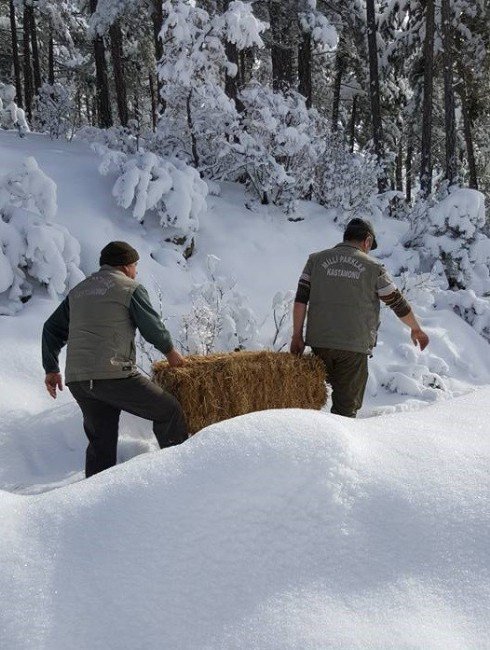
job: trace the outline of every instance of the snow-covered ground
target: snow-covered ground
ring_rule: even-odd
[[[88,481],[81,481],[85,442],[79,411],[66,389],[54,403],[45,392],[40,357],[41,324],[58,304],[39,288],[17,316],[0,316],[0,599],[0,646],[10,649],[187,648],[489,648],[488,466],[490,428],[490,358],[487,341],[450,309],[436,309],[423,292],[414,293],[414,306],[432,340],[423,354],[412,346],[407,331],[388,310],[384,310],[379,344],[370,363],[370,378],[361,420],[348,421],[325,412],[276,411],[254,414],[210,427],[180,447],[159,453],[148,423],[127,415],[122,418],[119,459],[132,460]],[[57,221],[81,243],[81,269],[86,275],[96,270],[100,249],[111,239],[127,240],[140,251],[139,276],[156,302],[159,287],[163,295],[163,312],[172,335],[178,340],[181,316],[189,311],[191,287],[205,281],[208,255],[220,257],[220,274],[237,279],[236,289],[246,297],[260,327],[260,342],[267,346],[273,335],[271,308],[275,292],[293,290],[309,253],[340,242],[341,232],[332,213],[316,205],[301,203],[296,223],[275,208],[248,209],[242,187],[223,185],[221,196],[209,196],[192,258],[186,263],[165,239],[167,235],[151,216],[142,225],[115,204],[111,191],[114,179],[97,173],[98,157],[82,142],[56,142],[32,133],[21,141],[15,133],[0,132],[0,177],[31,155],[58,187]],[[380,253],[390,268],[389,254],[404,232],[404,223],[387,220],[377,224]]]
[[[489,419],[490,388],[418,411],[350,421],[327,413],[294,410],[270,411],[244,416],[207,428],[178,448],[137,457],[93,478],[40,495],[25,497],[0,491],[0,538],[1,645],[9,650],[210,649],[310,650],[327,648],[479,650],[490,646],[488,512],[490,452]],[[41,445],[31,422],[32,458]],[[76,425],[64,407],[58,411],[68,427]]]

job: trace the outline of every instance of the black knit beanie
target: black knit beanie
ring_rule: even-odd
[[[131,264],[139,260],[139,254],[134,248],[127,243],[122,241],[113,241],[108,244],[102,249],[100,257],[100,266],[104,265],[117,266],[123,266]]]

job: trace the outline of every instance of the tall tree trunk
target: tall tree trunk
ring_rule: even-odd
[[[269,12],[272,40],[271,48],[273,87],[274,91],[286,91],[296,87],[297,66],[296,57],[298,19],[297,18],[298,10],[297,4],[298,0],[269,0]]]
[[[126,127],[128,123],[128,108],[126,84],[124,71],[123,52],[123,36],[119,21],[116,21],[110,28],[109,32],[111,47],[111,54],[117,103],[119,120],[121,125]]]
[[[332,129],[335,133],[338,129],[339,113],[340,105],[341,87],[343,74],[345,66],[345,56],[340,44],[336,54],[335,63],[334,87],[333,92],[332,115]]]
[[[138,152],[140,149],[141,127],[142,123],[141,117],[142,113],[140,107],[140,78],[139,74],[141,66],[137,65],[137,79],[134,91],[134,122],[137,128],[133,128],[133,132],[136,136],[136,146]]]
[[[55,82],[54,61],[54,39],[52,30],[49,41],[48,52],[48,83],[53,86]]]
[[[160,38],[160,33],[163,23],[163,0],[153,0],[152,17],[155,53],[157,64],[161,59],[163,55],[163,46],[162,42]]]
[[[253,50],[246,51],[242,49],[239,53],[239,76],[241,84],[244,85],[249,82],[250,76],[250,72],[253,66],[254,57],[253,56]]]
[[[225,91],[228,97],[234,101],[237,108],[241,113],[244,108],[243,104],[238,100],[238,87],[242,80],[240,78],[240,63],[238,50],[236,44],[226,41],[225,46],[225,50],[227,58],[230,62],[236,66],[236,72],[235,76],[225,75]],[[223,5],[222,10],[223,12],[227,10],[230,2],[230,0],[223,0]]]
[[[89,125],[91,122],[91,115],[90,102],[90,98],[88,92],[85,95],[85,108],[86,112],[87,122]]]
[[[413,155],[413,141],[412,128],[410,125],[410,132],[408,136],[407,148],[407,152],[405,162],[406,189],[405,191],[406,201],[407,204],[411,204],[412,200],[412,177]]]
[[[38,94],[39,90],[42,85],[42,81],[40,61],[37,33],[37,26],[34,7],[31,7],[29,12],[32,50],[32,55],[34,79],[34,94]]]
[[[157,64],[157,75],[158,103],[162,113],[165,109],[165,103],[161,95],[162,85],[158,72],[158,65],[163,56],[163,45],[159,35],[162,28],[164,18],[163,13],[163,4],[162,0],[153,0],[152,20],[153,26],[155,56]]]
[[[434,35],[435,30],[434,5],[434,0],[427,0],[426,5],[426,25],[424,47],[424,88],[422,122],[422,138],[421,155],[420,184],[422,193],[424,197],[428,197],[432,190],[432,112],[433,82]]]
[[[191,108],[192,88],[187,97],[186,103],[187,117],[187,122],[191,138],[192,155],[194,164],[196,168],[199,168],[200,161],[197,149],[197,143],[196,138],[194,132],[194,128]]]
[[[310,33],[301,32],[299,27],[300,35],[300,39],[298,51],[298,87],[299,93],[305,97],[307,108],[311,108],[312,104],[312,41]]]
[[[443,56],[444,78],[445,127],[446,178],[451,184],[457,180],[458,172],[458,165],[456,149],[456,129],[455,106],[454,81],[453,74],[453,44],[452,33],[450,0],[441,0],[442,34],[442,38],[444,51]]]
[[[81,89],[79,85],[77,91],[76,95],[77,117],[78,122],[76,126],[80,127],[82,123],[82,110],[81,93]]]
[[[396,161],[395,168],[395,184],[397,192],[403,192],[403,148],[402,139],[401,136],[398,142]]]
[[[110,128],[113,124],[110,100],[109,86],[108,82],[104,40],[100,35],[96,35],[93,41],[96,72],[96,81],[97,115],[99,128]],[[95,13],[97,6],[97,0],[90,0],[90,4],[91,14]]]
[[[24,104],[22,94],[21,72],[20,67],[19,54],[18,47],[17,28],[15,11],[14,0],[9,0],[11,35],[12,54],[16,89],[16,102],[21,109]]]
[[[28,119],[32,119],[33,86],[33,77],[31,61],[30,40],[31,42],[30,34],[31,24],[30,15],[31,7],[24,3],[23,12],[23,55],[24,59],[23,63],[24,73],[25,106]]]
[[[466,151],[469,173],[469,186],[473,189],[478,189],[478,180],[472,133],[472,123],[469,106],[467,87],[466,81],[462,78],[461,82],[457,85],[461,103]]]
[[[96,126],[96,117],[94,114],[94,108],[95,103],[92,99],[90,86],[86,84],[85,91],[85,103],[86,121],[88,125]]]
[[[253,71],[254,65],[256,61],[256,52],[257,48],[253,47],[246,50],[242,50],[238,52],[239,64],[239,75],[240,85],[246,85],[251,79],[253,75]]]
[[[379,163],[384,171],[378,180],[378,189],[381,193],[387,189],[387,177],[385,168],[384,151],[384,139],[381,115],[379,77],[377,42],[377,29],[374,0],[366,0],[367,18],[367,28],[369,59],[370,81],[370,92],[372,120],[374,148]]]
[[[238,52],[239,62],[239,76],[242,84],[246,84],[248,80],[246,73],[247,69],[247,56],[246,51],[242,50]]]
[[[152,72],[150,70],[149,75],[149,87],[151,103],[152,115],[152,126],[154,132],[157,126],[158,117],[157,108],[158,104],[156,95],[154,79]]]
[[[98,122],[100,122],[100,118],[98,116],[98,103],[96,98],[94,97],[92,101],[91,111],[92,119],[92,126],[97,126]]]
[[[354,152],[355,144],[355,129],[357,117],[357,105],[358,97],[356,93],[353,98],[350,127],[350,136],[349,149],[352,154]]]
[[[227,96],[234,101],[239,111],[243,111],[243,105],[238,98],[238,85],[240,80],[239,71],[240,71],[239,64],[239,57],[236,45],[230,42],[226,42],[225,49],[227,59],[236,66],[237,73],[233,76],[226,74],[225,79],[225,91]]]

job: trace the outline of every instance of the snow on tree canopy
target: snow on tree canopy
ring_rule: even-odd
[[[93,34],[104,35],[115,22],[124,14],[129,11],[138,11],[143,3],[139,0],[98,0],[96,10],[91,16],[89,22],[90,29]]]
[[[303,32],[310,35],[313,41],[320,50],[325,49],[333,49],[337,47],[338,41],[338,35],[335,27],[331,24],[326,16],[317,10],[317,4],[316,0],[306,0],[305,7],[305,11],[299,13],[299,22]]]
[[[164,82],[192,88],[198,81],[208,85],[212,82],[219,82],[219,72],[223,70],[234,76],[235,70],[226,57],[224,41],[228,40],[236,45],[239,50],[254,46],[263,47],[264,43],[259,35],[269,26],[255,17],[249,4],[237,0],[230,3],[227,11],[220,15],[211,16],[208,12],[189,3],[175,0],[169,0],[163,4],[163,12],[166,17],[160,33],[160,39],[167,44],[166,55],[159,68],[159,75]]]
[[[457,291],[442,291],[437,293],[435,297],[435,308],[440,309],[449,308],[462,317],[467,322],[483,337],[490,342],[490,302],[477,296],[473,290],[461,290]]]
[[[33,279],[45,286],[52,297],[62,294],[84,278],[79,268],[80,260],[80,246],[65,227],[52,223],[57,210],[56,191],[56,184],[42,172],[34,158],[29,157],[17,169],[0,178],[0,315],[14,315],[30,297],[33,291],[33,285],[29,280]]]
[[[227,10],[221,17],[224,28],[224,33],[228,41],[236,45],[239,50],[250,48],[254,46],[263,47],[264,45],[260,35],[269,25],[257,19],[253,13],[251,4],[245,3],[239,0],[231,1]]]
[[[172,226],[188,233],[197,231],[199,226],[199,216],[206,208],[207,185],[200,177],[196,170],[177,160],[172,161],[164,159],[151,152],[139,152],[132,157],[120,152],[115,152],[102,145],[97,145],[94,149],[104,157],[99,169],[103,175],[115,167],[119,174],[112,191],[118,205],[126,209],[133,205],[133,216],[141,223],[148,211],[157,211],[162,227]]]

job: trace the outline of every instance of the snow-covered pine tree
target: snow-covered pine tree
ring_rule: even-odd
[[[227,59],[225,43],[231,43],[239,50],[263,44],[260,35],[266,28],[265,24],[254,17],[250,4],[239,1],[230,2],[225,13],[210,15],[207,11],[182,0],[169,0],[162,5],[165,18],[161,34],[162,40],[165,44],[165,56],[159,67],[159,75],[162,87],[162,95],[166,108],[159,124],[159,135],[167,154],[172,154],[191,163],[205,174],[213,176],[230,150],[238,129],[238,114],[235,102],[226,95],[222,78],[226,75],[237,75],[237,66]]]
[[[61,137],[68,137],[73,135],[76,116],[74,103],[72,99],[73,94],[67,86],[56,82],[55,85],[45,84],[40,88],[35,105],[35,121],[40,131],[48,132],[52,139],[57,139]]]
[[[35,159],[31,157],[27,159],[16,169],[0,177],[0,315],[14,315],[30,297],[36,283],[44,286],[52,297],[63,294],[84,278],[79,268],[80,260],[80,246],[65,228],[52,222],[57,212],[56,185],[39,167]]]

